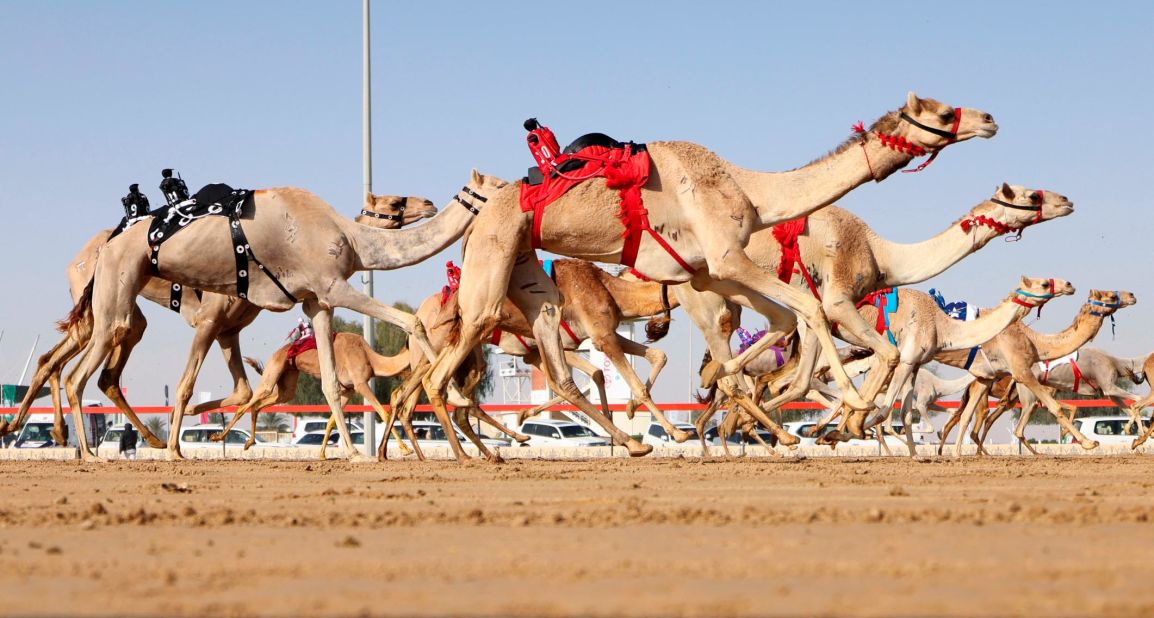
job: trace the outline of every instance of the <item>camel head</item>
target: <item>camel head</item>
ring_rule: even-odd
[[[1075,291],[1074,287],[1068,280],[1048,278],[1033,278],[1022,276],[1018,287],[1014,292],[1020,304],[1032,307],[1040,307],[1053,298],[1060,296],[1072,295]]]
[[[367,192],[363,211],[353,220],[357,223],[381,229],[395,229],[435,215],[437,211],[436,206],[427,198],[411,196],[377,195]]]
[[[984,214],[1014,230],[1020,230],[1027,226],[1065,216],[1074,212],[1073,203],[1065,196],[1051,191],[1029,189],[1023,186],[1003,183],[983,205],[987,207]]]
[[[1112,290],[1090,290],[1087,302],[1083,307],[1083,311],[1095,316],[1111,316],[1118,310],[1136,304],[1136,297],[1130,291]]]
[[[991,138],[997,133],[998,127],[989,113],[973,108],[955,108],[933,99],[919,98],[911,90],[907,96],[906,104],[899,110],[897,127],[893,131],[894,135],[902,136],[915,144],[923,147],[928,151],[936,151],[951,143],[963,141],[976,137]]]

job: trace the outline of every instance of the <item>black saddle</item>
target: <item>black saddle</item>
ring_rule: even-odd
[[[612,149],[620,149],[626,145],[603,133],[595,132],[580,136],[562,150],[562,154],[574,154],[585,148],[592,146],[600,146]],[[537,185],[543,183],[543,175],[538,167],[534,166],[529,168],[523,182],[530,185]],[[579,160],[568,160],[556,168],[563,173],[577,170],[586,163]],[[645,149],[644,144],[637,144],[630,141],[634,153]]]

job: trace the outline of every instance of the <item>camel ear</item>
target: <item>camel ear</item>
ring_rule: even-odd
[[[909,114],[917,114],[921,109],[921,101],[912,90],[907,93],[906,109]]]
[[[368,205],[373,205],[374,201],[374,195],[370,192],[367,191],[365,195],[365,204]]]
[[[483,184],[483,178],[481,174],[474,168],[471,171],[471,180],[477,185]]]
[[[1028,288],[1031,283],[1030,279],[1023,274],[1020,279],[1020,288]]]
[[[1000,188],[1000,192],[1005,200],[1012,200],[1014,197],[1014,193],[1012,188],[1008,184],[1004,182]]]

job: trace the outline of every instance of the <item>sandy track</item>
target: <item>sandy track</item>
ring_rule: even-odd
[[[1154,562],[1154,478],[1148,457],[898,461],[894,460],[720,461],[681,460],[515,461],[504,465],[404,462],[385,464],[246,462],[122,463],[0,462],[0,590],[5,590],[0,615],[177,615],[481,614],[486,615],[619,614],[642,615],[813,615],[1133,614],[1154,612],[1154,591],[1144,583]]]

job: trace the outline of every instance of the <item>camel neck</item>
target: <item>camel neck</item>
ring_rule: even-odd
[[[461,237],[476,216],[454,199],[440,209],[439,213],[422,225],[399,229],[379,229],[345,220],[342,229],[350,242],[358,261],[358,270],[392,270],[420,262],[443,250]]]
[[[1027,336],[1036,349],[1039,360],[1053,360],[1073,353],[1095,337],[1102,324],[1104,315],[1092,315],[1090,305],[1084,305],[1079,312],[1072,325],[1057,333],[1039,333],[1030,329],[1025,329]]]
[[[921,282],[940,274],[963,258],[983,247],[1001,234],[991,227],[974,224],[967,233],[956,221],[940,233],[924,241],[915,243],[897,243],[875,236],[869,238],[880,271],[885,274],[885,286],[902,286]],[[978,208],[969,214],[974,215]]]
[[[623,319],[628,319],[651,316],[664,312],[661,300],[661,292],[662,284],[657,282],[635,281],[624,281],[618,278],[606,275],[603,279],[606,288],[618,306]],[[669,309],[679,307],[679,301],[674,294],[668,293]]]
[[[863,145],[856,139],[830,154],[801,168],[784,172],[759,172],[728,164],[727,170],[736,180],[758,211],[761,226],[768,226],[809,214],[832,203],[860,185],[873,180],[880,181],[910,162],[913,157],[886,148],[874,137],[868,137]]]
[[[1012,294],[993,309],[980,311],[978,318],[972,321],[963,321],[945,317],[947,325],[944,340],[950,344],[950,348],[968,350],[974,347],[979,346],[989,341],[1005,330],[1009,325],[1019,320],[1029,312],[1030,308],[1014,303],[1015,296]]]
[[[403,347],[394,355],[383,355],[376,352],[370,347],[366,345],[366,354],[371,364],[374,377],[381,378],[395,376],[409,367],[409,355],[407,347]]]

